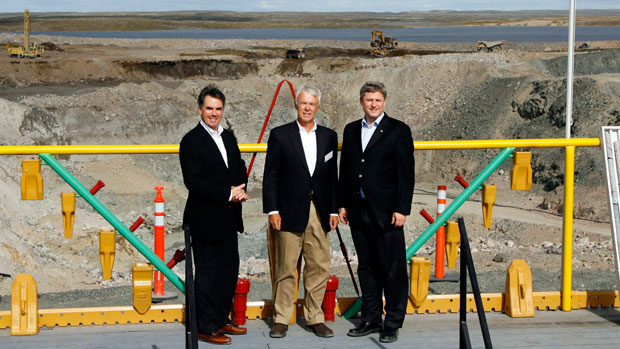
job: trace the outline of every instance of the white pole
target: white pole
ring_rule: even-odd
[[[566,109],[565,130],[565,138],[571,138],[572,113],[573,95],[573,81],[574,59],[575,35],[575,17],[576,5],[575,7],[576,0],[570,0],[569,29],[568,51],[567,84]]]
[[[574,192],[573,188],[574,180],[574,147],[566,147],[565,154],[565,162],[566,166],[564,182],[565,186],[563,233],[563,250],[562,273],[562,311],[571,311],[572,283],[572,250],[573,228],[573,196]],[[565,125],[565,134],[567,139],[571,137],[572,111],[572,97],[574,60],[575,32],[575,4],[576,0],[570,0],[569,31],[567,81],[566,116]]]

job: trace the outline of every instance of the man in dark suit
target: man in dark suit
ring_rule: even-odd
[[[198,98],[198,110],[201,116],[199,124],[185,135],[180,144],[179,154],[184,182],[189,192],[183,217],[184,225],[189,224],[192,238],[192,248],[195,265],[195,279],[198,337],[206,341],[217,344],[228,344],[232,341],[226,334],[245,334],[247,329],[239,327],[230,321],[228,316],[232,308],[232,302],[238,277],[239,263],[237,232],[243,232],[242,210],[241,203],[249,198],[245,191],[247,181],[246,166],[240,155],[236,139],[232,132],[223,129],[221,125],[225,103],[225,96],[217,87],[210,85],[202,90]]]
[[[389,117],[384,111],[387,92],[383,83],[369,81],[364,84],[360,91],[360,102],[365,114],[363,118],[350,123],[344,129],[340,168],[340,183],[342,206],[340,213],[341,222],[350,224],[352,236],[358,257],[358,274],[362,290],[362,323],[348,332],[348,336],[357,337],[380,331],[380,341],[385,343],[394,342],[398,337],[398,328],[402,327],[407,306],[408,288],[406,265],[406,253],[403,226],[410,212],[414,185],[414,169],[413,142],[410,129],[405,123]],[[382,322],[383,292],[385,296],[385,320]]]
[[[275,278],[273,286],[274,290],[274,322],[269,335],[274,338],[280,338],[285,336],[293,313],[296,284],[296,268],[301,253],[306,263],[303,272],[305,293],[304,306],[304,314],[307,324],[318,337],[333,337],[333,332],[324,323],[324,315],[321,307],[329,275],[330,261],[330,243],[328,232],[336,228],[338,222],[337,189],[337,135],[333,130],[317,125],[314,118],[319,108],[321,93],[316,87],[302,85],[297,92],[296,107],[298,116],[296,121],[273,129],[270,133],[263,180],[263,209],[269,216],[270,225],[275,231]]]

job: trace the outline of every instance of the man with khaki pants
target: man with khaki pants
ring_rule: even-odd
[[[321,307],[329,275],[330,261],[330,245],[328,232],[338,226],[337,187],[337,136],[334,131],[316,124],[315,117],[318,110],[321,96],[320,90],[311,86],[302,85],[298,90],[296,100],[297,120],[273,129],[270,134],[263,180],[263,211],[269,214],[269,224],[274,231],[275,259],[275,271],[273,288],[274,304],[274,323],[270,332],[271,338],[280,338],[285,336],[294,310],[294,301],[296,285],[296,271],[299,259],[302,254],[305,262],[303,273],[305,294],[304,311],[306,323],[318,337],[333,337],[333,332],[324,324],[324,315]]]

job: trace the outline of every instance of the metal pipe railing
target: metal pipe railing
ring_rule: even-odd
[[[598,138],[562,138],[560,139],[527,139],[505,140],[468,140],[446,141],[422,141],[414,142],[415,150],[493,149],[498,148],[548,148],[561,147],[566,149],[565,189],[563,227],[562,292],[562,310],[571,311],[572,277],[572,245],[574,186],[574,171],[575,147],[599,147],[602,141]],[[179,148],[178,144],[161,144],[159,145],[72,145],[50,146],[0,146],[0,155],[27,155],[64,154],[165,154],[178,153]],[[184,292],[184,283],[158,258],[151,262],[168,277],[180,290]],[[239,144],[240,151],[245,153],[266,152],[267,144]],[[121,234],[128,229],[112,215],[112,221],[108,220]],[[137,245],[141,244],[144,248],[134,245],[145,256],[151,252],[141,241],[137,240]],[[442,220],[438,219],[436,225],[443,224]],[[132,239],[125,237],[133,244]],[[431,229],[433,224],[426,229]],[[99,201],[93,196],[93,200]],[[112,223],[115,220],[119,222]]]
[[[563,139],[527,139],[505,140],[469,140],[447,141],[420,141],[414,142],[414,150],[443,150],[466,149],[495,149],[511,147],[518,148],[547,148],[572,146],[577,147],[600,147],[600,138],[581,138]],[[71,145],[49,146],[0,146],[0,155],[37,155],[42,153],[55,154],[161,154],[178,153],[179,144],[162,144],[160,145]],[[267,144],[238,144],[240,151],[245,153],[266,152]]]
[[[567,146],[565,156],[565,172],[564,195],[563,233],[562,256],[562,288],[561,292],[562,296],[561,302],[563,311],[570,311],[572,308],[571,300],[572,296],[572,253],[573,231],[574,172],[575,146]]]

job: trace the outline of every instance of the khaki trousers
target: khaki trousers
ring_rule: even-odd
[[[309,220],[306,229],[303,233],[280,231],[275,231],[275,258],[274,311],[274,323],[289,324],[293,313],[295,292],[297,283],[296,274],[297,265],[301,254],[304,259],[303,280],[305,296],[303,310],[307,325],[311,325],[324,322],[324,314],[321,308],[329,275],[330,263],[330,243],[328,234],[321,226],[317,211],[313,202],[311,202]]]

